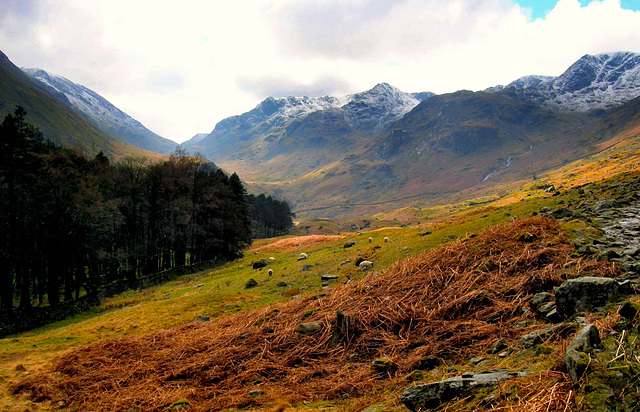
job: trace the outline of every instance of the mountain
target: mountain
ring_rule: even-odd
[[[517,95],[548,108],[552,108],[567,111],[585,111],[612,108],[640,96],[640,54],[631,52],[618,52],[593,55],[585,55],[568,68],[560,77],[534,76],[529,76],[521,78],[507,85],[504,89],[513,89]],[[504,88],[498,87],[490,90],[496,91]]]
[[[364,92],[345,96],[267,98],[252,110],[241,115],[230,117],[219,122],[208,136],[197,142],[188,141],[183,146],[193,152],[201,152],[217,163],[225,163],[227,170],[237,171],[250,180],[256,178],[277,181],[299,177],[317,168],[339,160],[346,151],[357,150],[369,136],[381,133],[394,121],[406,114],[422,100],[431,97],[433,93],[408,94],[384,83]]]
[[[117,140],[100,130],[85,118],[73,110],[57,97],[43,89],[39,82],[33,80],[12,63],[6,55],[0,52],[0,115],[3,119],[7,114],[12,113],[17,105],[23,106],[27,113],[26,120],[41,130],[45,137],[63,146],[75,148],[83,151],[89,155],[93,155],[101,151],[110,157],[117,158],[134,155],[157,158],[158,154],[146,151]]]
[[[329,162],[322,154],[314,157],[309,150],[301,160],[312,170],[303,175],[289,175],[288,179],[279,171],[291,169],[290,165],[271,161],[270,170],[258,167],[252,178],[254,186],[274,192],[290,201],[294,210],[314,216],[354,215],[382,211],[418,202],[431,204],[463,200],[513,181],[534,179],[539,174],[600,151],[615,136],[640,124],[640,100],[638,72],[638,54],[622,52],[583,57],[559,77],[530,76],[519,79],[506,87],[496,87],[484,92],[462,91],[428,98],[379,132],[371,129],[353,144],[347,137],[333,132],[329,134],[335,145],[342,145],[340,159]],[[278,160],[297,161],[284,153]],[[294,151],[296,140],[291,140],[287,149]],[[303,121],[308,122],[314,118],[308,115]],[[243,158],[245,165],[252,160]]]
[[[139,122],[123,112],[97,93],[81,85],[75,83],[61,76],[50,73],[40,69],[27,68],[22,70],[33,79],[37,80],[46,90],[73,109],[83,115],[99,129],[105,133],[128,144],[150,151],[158,153],[168,153],[176,148],[177,143],[159,136],[146,128]]]

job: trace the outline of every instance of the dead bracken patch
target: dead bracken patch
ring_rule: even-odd
[[[492,342],[501,337],[513,342],[531,329],[516,330],[513,326],[525,318],[521,311],[532,294],[561,283],[564,277],[588,273],[594,276],[612,274],[615,268],[611,264],[586,261],[570,256],[573,249],[552,219],[531,216],[491,228],[477,236],[459,240],[429,252],[399,262],[383,272],[369,275],[361,281],[332,289],[325,295],[310,296],[201,324],[191,324],[141,337],[128,337],[101,342],[62,356],[52,366],[49,372],[31,376],[13,387],[14,392],[30,394],[33,400],[61,403],[74,410],[123,411],[133,407],[142,412],[161,410],[178,400],[187,399],[192,410],[218,410],[230,407],[260,407],[286,401],[292,403],[328,399],[355,398],[407,384],[405,378],[423,356],[429,355],[456,362],[487,351]],[[522,380],[519,411],[541,403],[558,406],[547,410],[571,410],[571,388],[561,373],[544,373]],[[373,370],[370,363],[377,359],[385,359],[392,367],[382,374]],[[299,324],[311,322],[321,325],[312,334],[296,333]],[[517,241],[518,237],[526,232],[536,236],[532,242]],[[542,388],[554,388],[550,395],[541,393]]]
[[[331,242],[344,237],[343,236],[333,235],[310,235],[308,236],[300,236],[278,240],[278,241],[254,249],[252,250],[258,252],[265,251],[284,251],[293,250],[318,244]]]

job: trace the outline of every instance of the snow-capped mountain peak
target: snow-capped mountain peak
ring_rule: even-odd
[[[549,108],[571,111],[584,111],[609,108],[619,105],[640,96],[640,54],[632,52],[617,52],[583,56],[573,64],[561,75],[557,77],[539,76],[526,76],[511,83],[504,89],[511,89],[519,96]],[[497,91],[503,88],[497,87],[487,91]]]

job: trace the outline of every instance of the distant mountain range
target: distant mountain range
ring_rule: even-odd
[[[405,93],[387,84],[380,84],[368,91],[348,96],[268,98],[251,111],[219,122],[211,133],[197,142],[191,141],[184,144],[188,149],[203,153],[227,170],[234,170],[260,188],[271,191],[288,199],[296,210],[317,210],[319,215],[352,213],[357,205],[368,205],[368,210],[375,210],[374,205],[397,199],[396,207],[419,198],[450,196],[508,179],[530,178],[539,173],[590,153],[614,132],[637,120],[634,110],[636,98],[640,96],[640,55],[631,51],[583,56],[559,77],[526,76],[505,86],[497,86],[482,92],[463,91],[444,95]]]
[[[640,122],[640,53],[618,52],[582,57],[558,77],[526,76],[504,86],[498,86],[479,92],[462,91],[441,95],[425,92],[407,94],[384,82],[366,91],[346,96],[266,98],[251,111],[219,121],[211,133],[197,135],[182,146],[193,153],[202,153],[225,170],[238,172],[255,190],[271,192],[288,200],[294,210],[320,216],[374,212],[419,201],[427,202],[472,196],[493,185],[516,179],[530,179],[540,173],[599,150],[608,139]],[[121,153],[132,149],[119,141],[161,153],[174,151],[174,143],[158,136],[90,90],[61,77],[36,69],[25,69],[30,78],[14,67],[3,54],[0,63],[0,110],[6,112],[20,102],[32,114],[35,124],[56,140],[64,144]],[[38,95],[37,103],[30,97]]]

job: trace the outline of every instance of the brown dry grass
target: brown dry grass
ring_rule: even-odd
[[[570,256],[572,248],[553,221],[542,217],[531,217],[494,227],[475,237],[457,241],[433,251],[399,262],[385,271],[330,291],[324,296],[311,296],[224,318],[208,324],[191,324],[146,336],[105,341],[60,357],[47,373],[32,376],[14,386],[15,393],[28,393],[33,400],[61,403],[78,410],[122,411],[134,407],[141,411],[157,411],[182,398],[188,399],[193,410],[218,410],[230,407],[261,407],[285,400],[291,403],[368,396],[406,385],[405,377],[422,356],[433,355],[455,362],[486,351],[492,342],[502,336],[512,342],[531,329],[517,330],[512,326],[523,319],[517,309],[526,305],[530,295],[558,284],[567,276],[576,276],[586,271],[593,275],[611,274],[614,269],[610,264],[583,261]],[[548,372],[521,380],[518,410],[571,410],[571,386],[560,372]],[[383,378],[376,376],[370,366],[372,359],[386,357],[396,365],[395,372]],[[322,331],[305,337],[295,332],[298,324],[311,321],[322,322]],[[353,318],[339,340],[334,337],[337,310]],[[538,238],[530,244],[516,240],[525,231]],[[248,395],[249,390],[260,388],[265,394],[255,399]]]
[[[252,250],[256,252],[265,251],[269,251],[276,252],[293,250],[318,244],[332,242],[345,236],[331,235],[310,235],[308,236],[300,236],[282,239],[272,243],[255,248]]]

